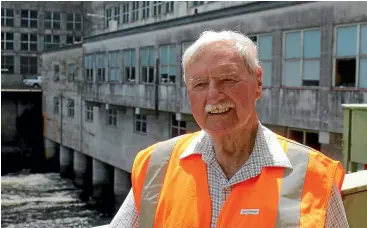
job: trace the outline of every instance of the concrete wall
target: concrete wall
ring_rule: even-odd
[[[42,55],[44,62],[43,74],[45,77],[43,87],[43,111],[45,114],[45,126],[44,135],[50,139],[67,147],[79,151],[81,150],[81,145],[82,113],[81,111],[83,102],[80,93],[80,87],[82,78],[81,74],[82,58],[82,47],[54,52],[47,52]],[[67,77],[68,72],[67,67],[69,63],[75,63],[75,81],[69,81]],[[68,99],[74,99],[74,117],[68,116]],[[53,67],[55,65],[59,65],[60,67],[59,79],[55,81]],[[59,114],[54,113],[54,97],[59,97]]]

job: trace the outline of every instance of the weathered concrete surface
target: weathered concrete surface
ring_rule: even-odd
[[[59,161],[60,167],[60,176],[63,177],[72,178],[74,174],[73,168],[74,152],[70,149],[62,145],[60,145]]]
[[[116,213],[121,206],[129,192],[131,187],[131,177],[130,173],[123,171],[117,168],[114,168],[114,187],[115,207]]]

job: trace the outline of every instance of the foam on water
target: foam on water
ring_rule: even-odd
[[[36,174],[30,174],[26,172],[15,174],[11,174],[1,177],[1,227],[14,228],[41,228],[80,227],[80,228],[106,224],[110,221],[110,218],[102,218],[98,212],[94,210],[87,209],[85,204],[78,197],[80,190],[75,188],[71,180],[61,179],[58,173]]]

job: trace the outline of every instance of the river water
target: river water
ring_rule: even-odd
[[[58,173],[50,173],[40,174],[30,173],[26,171],[22,171],[18,173],[8,174],[1,177],[1,227],[6,228],[60,228],[67,227],[84,228],[107,224],[111,221],[111,218],[103,217],[100,213],[93,209],[87,207],[86,203],[83,203],[79,198],[80,190],[75,188],[71,180],[61,178]]]

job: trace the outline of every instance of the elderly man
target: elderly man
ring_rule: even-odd
[[[315,150],[277,135],[260,124],[255,107],[262,93],[262,69],[259,63],[256,45],[247,37],[232,31],[213,32],[209,31],[203,33],[200,37],[183,55],[183,65],[185,81],[187,87],[193,115],[202,131],[177,137],[154,145],[140,152],[134,162],[132,172],[132,189],[112,222],[110,226],[116,228],[140,227],[144,228],[153,227],[254,227],[258,228],[279,227],[349,227],[340,194],[341,187],[345,173],[339,162],[334,161]]]

